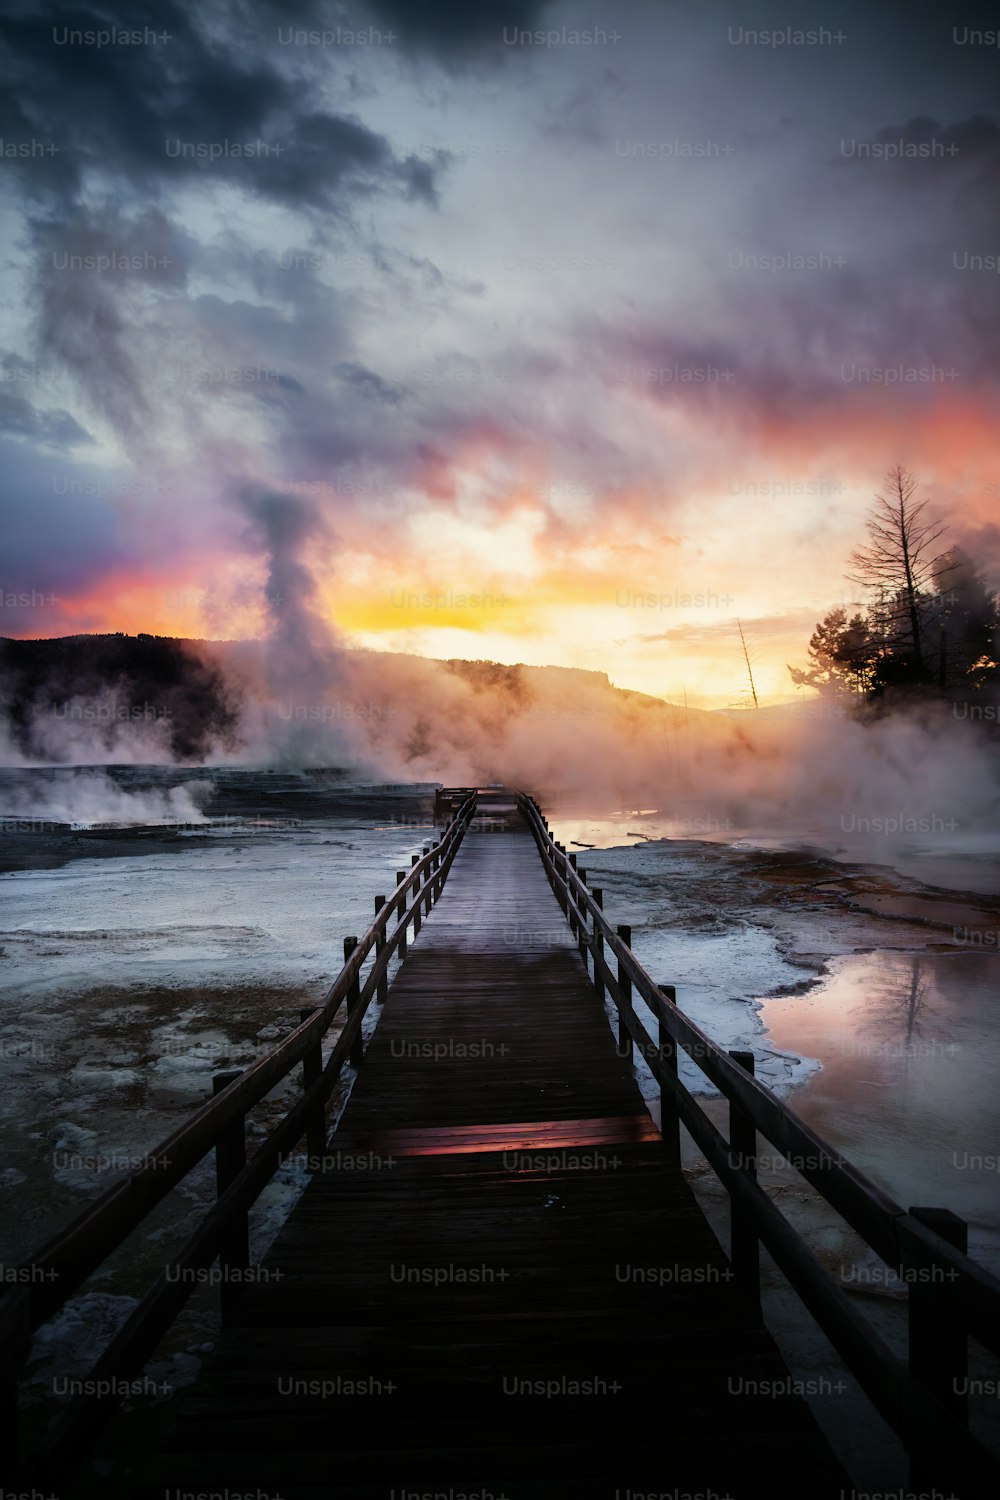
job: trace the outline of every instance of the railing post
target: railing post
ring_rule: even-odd
[[[326,1152],[325,1103],[321,1099],[307,1114],[306,1132],[307,1156],[311,1159],[321,1159]],[[320,1077],[322,1070],[321,1038],[318,1033],[315,1042],[304,1055],[302,1065],[303,1093],[307,1092],[314,1082]],[[300,1021],[307,1021],[315,1012],[316,1008],[300,1010]],[[317,1169],[309,1166],[308,1170],[312,1171]]]
[[[560,907],[564,914],[568,916],[568,895],[565,887],[567,862],[564,847],[557,842],[554,847],[557,852],[554,862],[556,870],[557,882],[556,894]]]
[[[419,933],[421,925],[421,901],[419,895],[419,879],[414,888],[414,894],[415,898],[412,909],[413,923],[413,932],[414,940]],[[420,856],[414,854],[411,858],[411,869],[415,867],[419,862]]]
[[[245,1210],[238,1214],[222,1236],[219,1253],[221,1322],[225,1327],[231,1319],[237,1294],[250,1264],[248,1215]],[[239,1116],[221,1131],[215,1144],[217,1197],[221,1197],[246,1165],[246,1144],[245,1117]],[[213,1078],[213,1096],[216,1096],[242,1075],[240,1069],[219,1072]],[[234,1271],[238,1272],[234,1278],[230,1275]]]
[[[347,1017],[348,1023],[360,1006],[360,974],[357,974],[352,982],[347,995]],[[359,1027],[358,1032],[351,1044],[349,1054],[351,1064],[356,1068],[361,1066],[364,1056],[364,1041]],[[345,964],[359,944],[356,936],[349,936],[344,939]]]
[[[594,983],[598,998],[603,1002],[606,991],[603,975],[599,960],[604,957],[604,937],[599,922],[595,913],[594,922],[595,952],[594,957]],[[591,893],[597,907],[603,911],[603,888],[593,888]]]
[[[680,1120],[676,1097],[669,1084],[661,1083],[661,1131],[667,1163],[672,1170],[680,1171],[681,1163],[680,1136]],[[658,1048],[662,1068],[676,1079],[678,1075],[678,1058],[676,1041],[661,1016],[658,1031]],[[658,986],[665,1003],[669,1005],[676,1005],[676,988],[668,984]]]
[[[633,1043],[627,1020],[632,1004],[632,985],[622,960],[618,958],[617,977],[619,996],[619,1024],[618,1047],[619,1054],[631,1061]],[[616,928],[617,936],[626,947],[631,948],[632,934],[631,925],[619,924]]]
[[[733,1193],[731,1197],[731,1264],[738,1290],[756,1306],[760,1303],[759,1241],[753,1219]],[[730,1161],[737,1169],[745,1171],[755,1180],[757,1176],[757,1133],[753,1118],[734,1100],[730,1100]],[[753,1052],[732,1050],[728,1055],[752,1076],[756,1072]]]
[[[566,856],[565,878],[568,914],[571,931],[574,937],[578,936],[578,924],[575,918],[574,910],[575,894],[569,879],[569,869],[576,871],[577,858],[576,854],[571,853]]]
[[[588,923],[589,919],[586,907],[580,897],[582,921],[579,927],[579,944],[580,950],[586,964],[589,951],[588,934]],[[577,868],[577,874],[582,884],[586,886],[586,870],[582,868]]]
[[[963,1426],[967,1426],[968,1329],[953,1294],[954,1282],[919,1280],[915,1277],[908,1282],[908,1365],[910,1375],[919,1386],[940,1401]],[[921,1224],[935,1232],[964,1254],[968,1249],[968,1230],[966,1222],[949,1210],[924,1207],[910,1207],[909,1214]],[[927,1444],[915,1447],[910,1454],[910,1480],[924,1486],[925,1481],[943,1482],[948,1465],[947,1456],[936,1453],[931,1432]],[[906,1273],[906,1255],[901,1270]]]
[[[424,904],[424,916],[429,915],[431,907],[433,867],[433,859],[431,859],[425,872],[423,889],[425,893]],[[424,856],[430,855],[432,851],[431,846],[424,846],[422,851]]]
[[[390,914],[386,913],[385,923],[381,927],[376,936],[376,962],[384,952],[387,940],[387,925]],[[378,1004],[385,1004],[388,997],[389,985],[387,969],[378,982],[377,989]],[[375,896],[375,912],[377,916],[386,906],[386,900],[385,895]]]
[[[402,961],[407,955],[407,927],[404,925],[398,951],[399,957]],[[397,922],[403,918],[406,907],[406,892],[400,896],[396,909]],[[396,871],[396,879],[397,887],[406,879],[407,871]]]

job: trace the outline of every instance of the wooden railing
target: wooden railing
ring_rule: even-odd
[[[576,857],[554,841],[537,801],[518,792],[518,803],[533,835],[557,899],[568,920],[600,996],[609,995],[617,1011],[620,1050],[630,1057],[635,1047],[660,1085],[662,1132],[667,1159],[679,1168],[682,1123],[729,1193],[731,1209],[730,1259],[738,1287],[756,1304],[760,1299],[759,1245],[763,1244],[877,1409],[908,1449],[913,1488],[969,1497],[1000,1494],[1000,1464],[968,1429],[966,1386],[969,1337],[1000,1356],[1000,1281],[966,1255],[966,1223],[945,1209],[903,1208],[817,1135],[753,1075],[753,1053],[723,1051],[677,1007],[674,987],[657,985],[633,955],[629,926],[611,926],[603,912],[603,890],[590,887]],[[908,1289],[908,1361],[904,1364],[881,1338],[757,1181],[757,1132],[765,1136],[877,1254]],[[730,1104],[728,1141],[678,1075],[679,1051],[690,1057]],[[657,1022],[655,1041],[635,1012],[638,995]]]
[[[308,1163],[316,1164],[326,1150],[326,1105],[346,1063],[360,1065],[364,1051],[362,1023],[373,998],[386,999],[390,961],[395,953],[405,959],[409,926],[415,935],[437,899],[477,804],[474,792],[467,798],[436,843],[412,858],[411,870],[399,872],[392,896],[375,898],[375,919],[362,937],[344,939],[345,964],[320,1005],[303,1013],[300,1025],[248,1069],[215,1075],[215,1095],[143,1161],[141,1168],[116,1183],[18,1269],[18,1280],[0,1299],[0,1396],[2,1403],[0,1458],[5,1474],[48,1482],[70,1475],[120,1401],[122,1388],[137,1376],[201,1280],[195,1273],[209,1269],[218,1258],[223,1320],[250,1263],[248,1212],[285,1157],[306,1137]],[[52,1422],[43,1449],[27,1463],[18,1459],[17,1378],[30,1349],[32,1333],[49,1319],[214,1147],[218,1198],[127,1319],[84,1379],[84,1393],[68,1403]],[[246,1115],[301,1063],[303,1092],[247,1159]],[[344,1006],[347,1015],[324,1064],[321,1043]],[[362,982],[362,969],[372,952],[375,958]]]

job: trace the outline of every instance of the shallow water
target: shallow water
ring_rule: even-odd
[[[832,836],[828,823],[803,824],[781,828],[741,824],[700,804],[661,809],[622,810],[596,815],[573,806],[558,817],[557,838],[584,861],[587,844],[597,848],[626,847],[657,840],[692,841],[729,845],[735,849],[816,850],[845,865],[872,865],[888,867],[901,876],[938,888],[1000,896],[1000,834],[989,831],[945,831],[923,838],[866,833],[856,828],[842,827]]]
[[[982,840],[969,853],[884,846],[882,864],[850,866],[840,848],[821,855],[805,838],[776,873],[768,864],[769,852],[794,851],[797,841],[716,828],[694,835],[695,815],[679,819],[652,812],[585,816],[551,818],[555,835],[577,858],[591,884],[604,886],[604,909],[613,921],[631,921],[635,954],[658,982],[676,983],[678,1002],[722,1047],[753,1049],[758,1073],[811,1127],[903,1205],[946,1206],[968,1220],[974,1253],[1000,1271],[1000,961],[996,918],[977,893],[996,893],[986,872],[997,862]],[[697,1092],[710,1093],[690,1063],[681,1074]],[[690,830],[685,837],[664,838],[667,827]],[[644,1091],[655,1100],[657,1088],[646,1078]]]
[[[846,1155],[903,1205],[947,1207],[970,1221],[970,1239],[991,1256],[1000,1239],[1000,1037],[997,1008],[1000,997],[1000,960],[984,953],[892,953],[883,951],[834,958],[828,976],[806,994],[765,1001],[761,1018],[777,1046],[806,1052],[822,1064],[794,1100],[795,1111],[817,1132]]]

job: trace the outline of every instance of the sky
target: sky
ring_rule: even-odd
[[[0,104],[0,590],[0,633],[21,638],[116,630],[224,639],[264,636],[297,593],[332,645],[601,670],[617,685],[708,708],[746,701],[741,621],[763,703],[789,699],[815,621],[859,593],[844,575],[885,470],[900,462],[995,586],[1000,580],[1000,151],[998,19],[989,7],[735,2],[393,1],[79,4],[7,6],[0,30],[6,91]]]

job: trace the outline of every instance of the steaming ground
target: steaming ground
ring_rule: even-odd
[[[340,772],[132,767],[16,769],[0,773],[0,806],[6,833],[0,998],[1,1259],[12,1265],[58,1228],[209,1095],[214,1070],[250,1063],[318,1000],[342,961],[342,937],[366,928],[375,903],[433,832],[431,787],[361,785]],[[636,953],[657,979],[676,985],[679,1003],[724,1047],[753,1049],[759,1075],[890,1192],[917,1202],[924,1163],[934,1196],[967,1216],[974,1253],[1000,1264],[995,1175],[953,1167],[948,1154],[1000,1152],[993,1084],[1000,1059],[994,1016],[1000,912],[991,849],[963,846],[963,829],[943,839],[882,840],[872,861],[868,841],[823,852],[811,841],[720,821],[701,804],[600,813],[572,801],[547,808],[557,837],[576,851],[613,921],[631,923]],[[208,1162],[135,1235],[128,1256],[99,1274],[37,1341],[33,1376],[40,1392],[54,1370],[79,1373],[213,1193],[212,1167]],[[777,1161],[761,1173],[835,1275],[869,1262],[865,1249],[831,1220],[793,1170]],[[169,1339],[158,1369],[171,1387],[193,1377],[216,1324],[213,1296],[200,1293]],[[305,1181],[300,1164],[287,1162],[254,1216],[255,1252],[272,1236]],[[693,1149],[687,1167],[723,1232],[726,1209]],[[808,1343],[795,1352],[799,1373],[833,1368],[819,1344]],[[854,1286],[890,1321],[896,1288]],[[693,1063],[683,1060],[684,1077],[723,1115]],[[258,1134],[282,1105],[280,1092],[250,1121]],[[795,1322],[774,1282],[777,1315]],[[914,1008],[913,963],[923,967]],[[654,1112],[656,1088],[639,1075]]]
[[[206,809],[194,825],[68,827],[22,815],[65,796],[59,772],[18,773],[1,781],[8,814],[7,862],[22,868],[6,874],[0,977],[0,1056],[7,1082],[0,1108],[12,1137],[7,1172],[35,1178],[40,1152],[43,1177],[76,1193],[103,1185],[101,1170],[67,1175],[44,1165],[64,1124],[87,1135],[94,1156],[145,1147],[209,1091],[212,1068],[247,1061],[297,1020],[297,1006],[317,1003],[343,961],[342,939],[368,928],[377,895],[384,895],[434,832],[429,794],[417,787],[398,792],[349,787],[338,778],[224,773],[199,781],[198,800]],[[104,778],[112,789],[102,810],[146,816],[170,802],[172,773],[130,768]],[[51,1230],[71,1201],[61,1192],[55,1206],[42,1194],[16,1233],[34,1240]]]
[[[428,788],[354,787],[336,773],[302,776],[230,770],[209,775],[130,767],[73,772],[68,768],[2,773],[0,783],[5,836],[4,913],[0,950],[0,1123],[3,1151],[0,1262],[14,1266],[152,1148],[210,1094],[214,1071],[248,1065],[298,1022],[300,1008],[316,1006],[343,961],[343,938],[369,926],[376,896],[386,894],[434,830]],[[80,1373],[158,1270],[166,1247],[183,1237],[215,1190],[210,1159],[140,1229],[120,1256],[38,1337],[33,1380],[41,1393],[53,1372]],[[173,1385],[196,1372],[198,1347],[215,1328],[214,1297],[199,1293],[167,1342],[163,1377]],[[283,1167],[254,1212],[255,1254],[260,1254],[305,1182],[294,1159]],[[254,1113],[249,1133],[261,1133],[299,1083],[295,1078]]]

